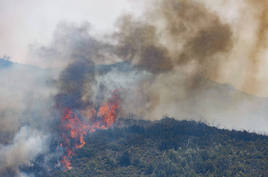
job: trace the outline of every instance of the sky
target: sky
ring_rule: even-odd
[[[104,32],[111,31],[118,16],[123,13],[131,13],[139,11],[140,7],[136,0],[134,5],[130,0],[115,0],[111,1],[103,0],[28,0],[0,0],[0,57],[5,56],[10,56],[12,61],[23,63],[31,62],[27,58],[27,53],[29,49],[29,45],[38,43],[43,44],[47,43],[52,39],[54,30],[55,30],[57,24],[64,21],[79,24],[84,22],[88,22],[92,25],[92,29],[101,33]]]

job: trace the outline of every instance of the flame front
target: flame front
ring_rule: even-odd
[[[70,108],[64,108],[63,115],[61,119],[60,126],[62,142],[60,145],[64,150],[65,153],[61,159],[61,163],[67,170],[71,170],[71,164],[70,160],[71,160],[75,150],[83,147],[86,143],[83,137],[90,133],[94,132],[99,129],[106,129],[112,126],[116,119],[119,108],[120,101],[118,92],[114,90],[112,97],[106,102],[101,105],[98,109],[94,107],[95,108],[88,108],[82,111],[74,111]],[[81,118],[83,117],[87,118],[84,120]]]

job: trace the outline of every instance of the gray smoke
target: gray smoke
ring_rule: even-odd
[[[11,63],[0,69],[0,81],[1,85],[0,92],[1,103],[0,114],[0,176],[21,176],[20,167],[23,166],[30,166],[37,156],[47,152],[49,146],[50,132],[48,128],[54,118],[51,113],[52,112],[53,102],[51,96],[55,90],[51,84],[52,76],[53,74],[47,71],[31,66]]]
[[[7,169],[15,171],[12,173],[17,173],[17,174],[21,173],[18,170],[20,166],[25,165],[30,166],[33,160],[39,155],[48,151],[48,147],[46,144],[48,141],[48,137],[42,133],[38,130],[31,129],[30,127],[22,127],[16,134],[14,138],[10,144],[5,146],[3,145],[0,146],[0,157],[1,155],[0,164],[0,174],[1,172],[4,174],[8,172],[5,172]],[[9,176],[8,174],[6,175]]]
[[[69,107],[81,112],[94,105],[98,106],[109,98],[115,90],[119,91],[121,100],[120,109],[120,117],[126,117],[131,113],[140,118],[152,120],[160,119],[164,116],[170,116],[177,119],[198,120],[221,127],[231,129],[244,129],[257,132],[268,132],[267,126],[268,98],[258,97],[266,94],[267,86],[267,74],[264,66],[267,46],[267,1],[242,0],[238,2],[233,0],[221,0],[217,1],[207,0],[172,0],[168,1],[160,0],[147,0],[148,7],[142,17],[134,17],[130,15],[123,15],[115,25],[116,31],[102,36],[94,36],[88,23],[77,25],[65,22],[58,25],[51,43],[43,46],[31,45],[31,55],[39,59],[44,66],[54,68],[40,72],[40,68],[29,68],[13,66],[0,71],[1,90],[0,95],[1,100],[7,100],[1,103],[0,116],[0,174],[25,175],[20,170],[20,166],[30,166],[37,156],[47,152],[54,126],[49,125],[58,121],[57,111],[64,108]]]
[[[123,103],[121,107],[121,116],[132,114],[151,120],[160,119],[166,115],[180,119],[188,119],[201,120],[211,124],[227,128],[247,129],[253,131],[266,131],[266,110],[267,100],[244,93],[245,92],[257,95],[262,95],[262,90],[251,88],[255,86],[263,89],[258,73],[253,72],[251,66],[256,69],[262,65],[252,65],[252,55],[246,51],[259,50],[255,44],[260,32],[265,33],[265,29],[262,30],[262,19],[267,10],[261,6],[266,4],[266,0],[255,4],[255,1],[246,0],[240,5],[233,1],[217,3],[210,1],[193,1],[175,0],[167,1],[160,0],[156,1],[146,1],[150,6],[141,18],[125,15],[118,19],[116,32],[112,34],[106,34],[101,38],[93,37],[88,23],[77,26],[65,23],[60,25],[50,46],[35,48],[34,53],[41,58],[49,58],[60,62],[65,68],[60,75],[57,98],[56,103],[81,109],[102,101],[108,98],[111,94],[111,90],[118,89],[122,92]],[[234,20],[219,10],[220,4],[226,10],[231,7],[238,9]],[[250,19],[243,25],[237,23],[244,18],[243,11],[248,10]],[[250,32],[245,30],[246,25],[250,25],[259,30]],[[248,43],[244,43],[246,34],[250,34]],[[101,71],[100,66],[110,68],[105,71]],[[265,42],[260,42],[259,47],[264,47]],[[262,7],[260,11],[256,11],[255,7]],[[123,69],[125,65],[129,66],[127,71]],[[259,52],[258,57],[262,56]]]

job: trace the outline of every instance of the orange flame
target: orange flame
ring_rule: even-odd
[[[86,115],[89,121],[84,121],[79,117],[77,113],[73,112],[73,110],[69,108],[65,109],[65,110],[61,119],[60,128],[62,134],[61,134],[63,142],[59,146],[64,148],[66,154],[61,158],[61,164],[65,167],[66,171],[71,169],[71,164],[70,160],[72,159],[73,152],[77,149],[82,148],[86,143],[83,137],[90,133],[94,132],[99,129],[106,129],[112,126],[116,119],[119,108],[119,96],[117,91],[115,91],[110,99],[106,102],[101,105],[98,110],[93,108],[86,110]]]
[[[72,169],[70,161],[69,161],[67,156],[63,156],[62,161],[61,159],[61,164],[65,166],[64,167],[68,170]]]

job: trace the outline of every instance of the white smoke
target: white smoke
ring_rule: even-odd
[[[11,168],[16,171],[19,171],[19,167],[24,165],[25,166],[30,166],[32,162],[36,157],[42,153],[45,153],[48,149],[48,135],[46,135],[42,133],[38,130],[33,129],[29,127],[21,127],[10,144],[6,145],[1,145],[0,148],[0,172],[5,169],[7,168]]]

